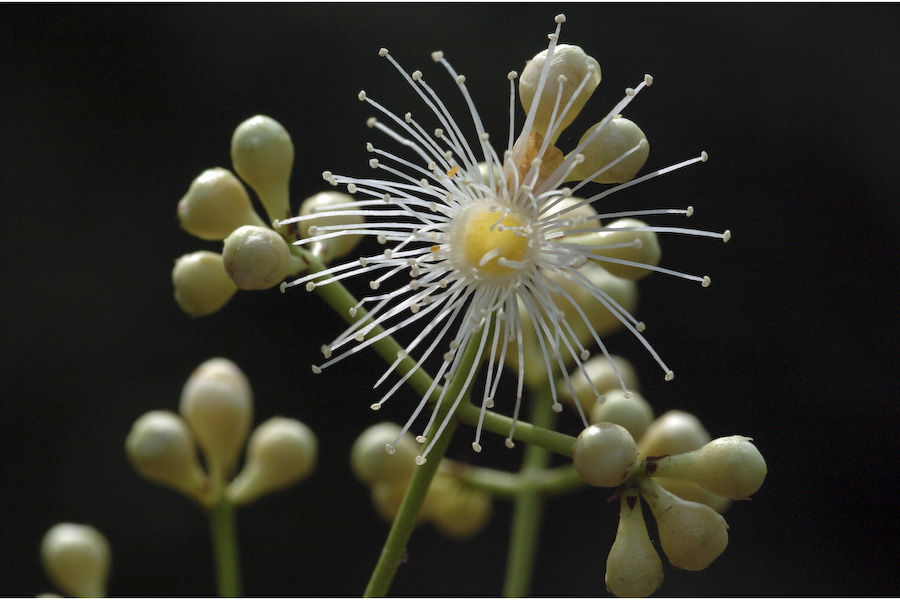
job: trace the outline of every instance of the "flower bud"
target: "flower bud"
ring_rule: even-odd
[[[640,458],[684,453],[701,447],[710,440],[710,436],[697,418],[691,414],[681,411],[673,410],[665,413],[650,425],[638,445],[639,454]]]
[[[584,161],[577,165],[569,176],[569,180],[581,180],[591,176],[636,147],[638,148],[616,164],[593,177],[592,181],[599,183],[623,183],[631,180],[644,165],[649,154],[649,145],[643,132],[635,123],[619,115],[610,120],[603,128],[580,152],[585,157]],[[579,146],[600,127],[598,122],[586,132],[579,141]]]
[[[603,395],[610,390],[621,389],[622,384],[616,374],[617,370],[628,390],[635,390],[639,388],[639,382],[632,366],[626,359],[618,356],[610,356],[615,364],[615,370],[604,355],[596,355],[584,363],[584,372],[578,368],[573,369],[569,375],[576,396],[586,414],[590,414],[595,405],[597,394]],[[597,421],[607,421],[622,424],[610,419],[598,419]],[[567,391],[567,386],[561,386],[561,391]],[[637,440],[638,436],[631,435]]]
[[[131,463],[140,474],[149,480],[169,486],[201,502],[210,488],[208,480],[199,463],[193,437],[186,423],[175,414],[167,411],[153,411],[143,415],[134,424],[126,440],[126,452]]]
[[[633,231],[625,228],[647,228],[647,224],[636,219],[624,218],[608,224],[604,230],[579,237],[577,242],[593,246],[609,246],[605,248],[597,248],[592,251],[594,255],[655,266],[659,264],[661,252],[656,233],[652,231]],[[653,271],[643,268],[599,259],[599,264],[613,275],[630,280],[637,280],[648,275]]]
[[[658,477],[654,476],[653,480],[668,491],[685,500],[705,504],[720,514],[724,514],[731,504],[732,501],[728,498],[714,494],[699,486],[684,480],[664,477]]]
[[[235,129],[231,142],[231,154],[234,170],[255,190],[271,221],[291,216],[289,204],[289,180],[294,158],[294,149],[290,136],[281,124],[268,116],[258,115],[243,122]]]
[[[561,199],[549,210],[551,214],[559,212],[560,214],[555,223],[561,226],[546,230],[548,236],[559,231],[566,232],[600,226],[600,221],[597,217],[598,213],[590,203],[580,204],[585,199],[580,197],[568,196]],[[560,240],[564,242],[576,241],[584,234],[576,234],[566,233]],[[579,204],[576,208],[569,208]]]
[[[176,260],[172,272],[175,300],[185,313],[193,317],[206,316],[219,310],[228,302],[238,289],[226,272],[221,255],[213,252],[199,251],[181,256]]]
[[[412,436],[407,433],[394,443],[401,430],[395,423],[384,422],[369,427],[354,442],[351,452],[351,467],[358,479],[369,486],[378,481],[408,481],[416,467],[415,458],[420,452]]]
[[[666,457],[656,462],[653,475],[674,478],[688,481],[718,495],[733,499],[746,499],[760,488],[767,473],[767,467],[764,459],[749,437],[734,435],[713,440],[698,450]]]
[[[490,520],[492,505],[491,497],[487,492],[463,486],[453,476],[437,473],[432,484],[435,494],[429,489],[428,502],[429,508],[428,513],[435,528],[449,537],[460,540],[469,539],[482,531]]]
[[[310,428],[297,420],[275,416],[259,426],[251,435],[248,443],[247,460],[241,472],[231,483],[227,490],[227,498],[235,504],[245,504],[261,496],[296,483],[311,472],[316,461],[317,447],[316,437]]]
[[[325,191],[308,198],[301,204],[300,216],[305,216],[317,213],[324,213],[331,210],[339,210],[341,214],[300,221],[300,232],[301,238],[309,238],[316,235],[337,234],[338,230],[322,230],[322,227],[350,225],[363,223],[365,219],[360,215],[348,215],[348,207],[340,208],[334,208],[338,205],[354,202],[354,198],[341,192]],[[322,240],[314,244],[313,250],[325,263],[348,254],[356,247],[362,238],[360,234],[346,234]]]
[[[560,87],[560,77],[564,78],[562,82],[562,92],[554,121],[559,121],[563,111],[571,99],[575,96],[573,104],[565,114],[559,126],[549,132],[551,143],[555,142],[561,132],[575,119],[601,81],[601,73],[598,61],[586,54],[579,46],[560,44],[555,47],[543,89],[539,98],[533,129],[546,137],[551,126],[550,120]],[[523,108],[528,114],[534,101],[547,55],[547,50],[543,50],[526,63],[519,80],[519,93]],[[588,80],[579,93],[574,95],[584,79]]]
[[[249,196],[240,181],[228,170],[221,168],[213,168],[205,171],[194,180],[185,196],[178,203],[177,212],[181,225],[188,233],[205,240],[222,240],[238,227],[245,225],[266,225],[253,209]]]
[[[55,524],[45,535],[41,545],[41,555],[44,568],[49,577],[64,593],[79,597],[104,597],[111,559],[110,547],[104,535],[91,526],[68,523]]]
[[[683,500],[659,486],[650,479],[644,479],[641,483],[641,491],[656,519],[660,543],[664,552],[672,565],[686,570],[697,571],[704,569],[723,552],[728,542],[727,525],[723,517],[708,506]]]
[[[662,563],[650,540],[643,516],[638,492],[634,489],[624,490],[620,497],[620,516],[615,540],[607,558],[605,580],[607,590],[619,597],[647,597],[659,588],[663,579]]]
[[[233,469],[246,439],[252,419],[252,392],[246,376],[233,362],[223,358],[214,358],[202,363],[191,375],[183,388],[180,404],[180,412],[193,431],[206,457],[207,463],[216,486],[221,485]]]
[[[379,516],[387,522],[392,522],[396,516],[402,503],[404,497],[409,483],[409,479],[397,479],[395,480],[381,480],[373,482],[370,496],[374,507]],[[417,517],[417,523],[421,523],[426,518],[427,514],[423,508]]]
[[[635,442],[627,430],[620,426],[610,423],[600,423],[584,429],[574,443],[572,458],[575,469],[583,480],[591,485],[602,487],[615,487],[625,482],[631,474],[637,460],[637,452]]]
[[[626,428],[634,440],[640,440],[653,420],[653,410],[643,396],[635,392],[625,392],[620,389],[613,389],[604,393],[605,402],[595,404],[590,414],[591,423],[607,422],[616,424]]]
[[[290,249],[284,239],[276,232],[265,227],[245,226],[236,230],[225,239],[223,254],[224,267],[228,275],[241,290],[258,290],[267,289],[277,285],[289,275],[297,273],[302,267],[301,261],[291,255]]]

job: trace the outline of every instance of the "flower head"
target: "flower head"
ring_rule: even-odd
[[[514,410],[514,429],[526,380],[523,341],[523,324],[531,322],[552,393],[554,410],[561,410],[552,373],[562,373],[565,386],[571,386],[565,365],[573,362],[582,373],[590,354],[577,330],[586,330],[608,360],[609,355],[585,307],[566,288],[575,285],[629,329],[651,353],[669,380],[675,376],[642,335],[643,324],[601,287],[584,274],[583,267],[607,264],[619,267],[632,279],[656,270],[708,285],[710,278],[665,270],[639,251],[650,233],[678,233],[728,239],[731,235],[671,227],[652,227],[636,221],[605,228],[600,221],[651,215],[691,215],[693,208],[641,210],[601,214],[592,209],[606,196],[652,178],[707,159],[705,154],[633,179],[650,146],[636,125],[618,116],[653,79],[647,75],[565,155],[553,144],[600,82],[599,64],[577,47],[557,44],[564,16],[559,14],[547,48],[526,65],[519,89],[527,115],[519,134],[514,136],[516,72],[509,72],[509,136],[498,153],[472,101],[464,76],[457,73],[439,50],[431,56],[453,78],[469,109],[476,136],[470,139],[419,70],[408,74],[384,47],[378,53],[395,67],[436,119],[437,128],[430,131],[408,112],[399,117],[361,90],[358,97],[384,116],[385,122],[371,117],[367,123],[413,153],[410,160],[368,142],[371,168],[391,178],[345,176],[326,171],[322,177],[333,186],[345,186],[355,200],[333,205],[315,217],[366,217],[368,222],[312,226],[300,244],[312,244],[343,236],[371,235],[387,249],[297,279],[281,287],[305,284],[307,289],[358,276],[369,277],[372,293],[350,311],[357,320],[322,350],[327,361],[312,367],[317,373],[388,335],[407,329],[415,333],[379,384],[408,356],[416,363],[371,407],[377,410],[432,355],[443,358],[435,378],[400,434],[408,430],[430,400],[436,405],[423,431],[431,431],[440,404],[459,405],[483,361],[488,370],[480,401],[482,412],[493,407],[504,361],[516,365],[518,381]],[[574,195],[594,181],[626,181],[583,199]],[[454,398],[438,383],[458,375],[466,380]],[[431,441],[416,461],[422,463],[449,419],[452,409],[430,436]],[[474,368],[459,374],[465,352],[474,351]],[[302,222],[312,217],[300,216],[276,224]],[[480,425],[472,448],[480,451]],[[391,290],[381,292],[383,284],[397,281]],[[579,403],[575,403],[586,427],[587,421]],[[622,389],[627,391],[624,379],[615,371]],[[505,443],[512,447],[512,429]]]

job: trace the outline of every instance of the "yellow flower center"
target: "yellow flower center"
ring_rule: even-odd
[[[514,272],[514,268],[500,264],[500,258],[521,263],[527,257],[529,237],[520,229],[527,222],[520,214],[512,213],[503,216],[503,211],[495,206],[474,206],[467,210],[459,224],[453,245],[455,249],[462,250],[456,254],[462,259],[464,266],[473,267],[482,275],[492,277],[505,277]]]

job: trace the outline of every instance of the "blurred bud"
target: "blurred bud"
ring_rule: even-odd
[[[659,486],[650,479],[644,479],[641,483],[641,492],[650,507],[657,522],[659,539],[664,552],[672,565],[687,570],[696,571],[704,569],[724,551],[728,542],[727,525],[723,517],[708,506],[683,500]]]
[[[731,499],[714,494],[699,486],[684,480],[664,477],[658,477],[654,476],[653,480],[668,491],[685,500],[705,504],[720,514],[724,514],[731,504]]]
[[[392,522],[397,514],[406,492],[409,483],[409,479],[397,479],[393,480],[379,480],[372,483],[370,496],[374,507],[378,515],[387,522]],[[426,517],[426,511],[422,509],[417,517],[417,523],[421,523]]]
[[[550,120],[561,85],[562,90],[556,115],[553,121],[559,121],[562,112],[574,95],[574,102],[564,116],[559,126],[549,132],[551,143],[555,142],[561,132],[575,119],[601,81],[601,72],[598,62],[583,51],[581,47],[565,44],[558,44],[555,48],[550,65],[538,103],[533,129],[546,137],[551,126]],[[526,114],[530,110],[539,86],[542,72],[547,56],[546,48],[528,61],[522,71],[519,81],[519,96]],[[575,93],[585,79],[587,81],[576,97]]]
[[[217,487],[223,483],[225,479],[232,471],[246,439],[252,419],[253,405],[250,385],[245,375],[233,362],[223,358],[213,358],[200,365],[191,375],[183,388],[180,404],[180,412],[193,431],[206,457],[208,467]]]
[[[610,120],[603,128],[584,148],[581,153],[586,159],[576,166],[569,176],[569,181],[586,179],[635,148],[635,150],[619,162],[595,176],[592,181],[599,183],[623,183],[631,180],[644,165],[649,155],[649,145],[643,132],[635,123],[619,115]],[[596,131],[601,123],[597,123],[586,132],[579,141],[579,146]]]
[[[316,463],[317,445],[316,437],[311,429],[304,424],[294,419],[274,417],[261,424],[251,435],[248,444],[246,463],[237,477],[232,481],[227,490],[227,498],[235,504],[245,504],[261,496],[296,483],[308,475]]]
[[[491,496],[487,492],[462,486],[455,477],[438,472],[435,476],[427,498],[428,508],[427,513],[436,529],[452,538],[460,540],[468,539],[480,533],[486,526],[490,519],[492,508]]]
[[[623,381],[628,390],[639,390],[639,383],[631,363],[619,356],[611,355],[615,368],[604,355],[595,355],[583,364],[584,371],[578,368],[573,369],[569,374],[573,389],[586,414],[590,414],[595,405],[597,394],[603,395],[610,390],[621,389]],[[598,419],[598,421],[607,421],[622,424],[610,419]],[[567,392],[567,386],[560,386],[561,391]],[[621,383],[616,374],[616,370],[622,379]],[[633,437],[639,438],[632,433]]]
[[[572,458],[575,469],[581,478],[590,485],[602,487],[615,487],[625,482],[631,474],[637,460],[637,452],[634,440],[625,428],[611,423],[600,423],[584,429],[574,443]]]
[[[187,424],[175,414],[167,411],[152,411],[140,417],[134,424],[126,440],[126,451],[131,463],[140,474],[149,480],[169,486],[201,502],[210,489],[209,482],[199,463],[193,438]]]
[[[411,434],[406,433],[395,442],[401,431],[400,427],[394,423],[384,422],[369,427],[354,442],[351,452],[351,466],[358,479],[368,485],[381,481],[407,481],[415,469],[415,458],[420,453],[418,447]]]
[[[262,290],[276,286],[289,275],[295,274],[303,268],[302,261],[291,255],[289,245],[275,230],[263,227],[245,226],[236,230],[225,239],[223,253],[224,267],[228,275],[241,290]]]
[[[266,225],[253,209],[249,196],[240,181],[228,170],[221,168],[213,168],[205,171],[194,180],[185,196],[178,203],[177,212],[181,225],[188,233],[205,240],[222,240],[238,227],[245,225]]]
[[[642,458],[684,453],[699,448],[710,441],[710,436],[696,417],[683,411],[671,410],[661,416],[651,424],[638,445],[639,456]]]
[[[341,214],[300,221],[300,236],[304,239],[317,235],[336,234],[338,230],[320,230],[324,227],[359,224],[364,222],[364,217],[346,213],[357,208],[334,208],[340,205],[355,201],[352,197],[343,193],[326,190],[308,198],[301,204],[299,216],[305,216],[318,213],[323,213],[333,210],[340,211]],[[346,234],[319,241],[312,247],[313,251],[325,263],[344,256],[351,252],[358,244],[363,237],[358,234]]]
[[[660,587],[663,579],[663,570],[662,563],[650,540],[642,512],[641,503],[636,489],[624,490],[620,497],[620,514],[616,537],[607,559],[605,579],[607,590],[619,597],[647,597]]]
[[[213,252],[199,251],[181,256],[176,260],[172,272],[175,300],[185,313],[193,317],[206,316],[219,310],[228,302],[238,289],[226,272],[221,255]]]
[[[626,228],[648,228],[647,224],[636,219],[624,218],[608,223],[604,230],[577,237],[573,242],[595,247],[592,253],[597,256],[611,259],[628,261],[657,267],[660,261],[661,252],[656,233],[648,230],[635,231]],[[597,259],[603,268],[615,276],[631,280],[637,280],[650,274],[652,270],[601,259]]]
[[[294,159],[294,148],[290,136],[281,124],[267,116],[257,115],[241,123],[234,131],[231,143],[231,156],[234,169],[256,192],[271,221],[291,216],[289,201],[289,181]]]
[[[92,526],[67,523],[56,524],[45,534],[41,546],[41,555],[44,568],[50,578],[64,593],[79,597],[105,597],[106,586],[111,560],[110,548],[105,536]]]
[[[605,392],[605,402],[595,404],[590,414],[590,419],[592,423],[608,422],[617,424],[625,428],[637,442],[641,440],[653,420],[653,410],[643,396],[635,392],[624,392],[620,389],[613,389]]]

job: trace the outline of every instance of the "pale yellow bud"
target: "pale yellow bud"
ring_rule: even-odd
[[[308,475],[312,470],[316,462],[317,446],[316,436],[308,426],[294,419],[276,417],[268,420],[255,429],[249,438],[246,463],[241,471],[228,487],[226,496],[233,504],[245,504],[261,496],[296,483]]]
[[[199,251],[181,256],[176,260],[172,272],[175,300],[185,313],[193,317],[206,316],[219,310],[228,302],[238,289],[226,272],[221,255],[210,251]]]
[[[180,413],[190,426],[202,449],[215,484],[219,487],[232,471],[246,439],[252,420],[253,405],[250,385],[245,375],[233,362],[223,358],[215,358],[202,363],[191,375],[183,388],[180,404]]]
[[[546,137],[551,126],[550,120],[561,85],[562,90],[556,115],[553,120],[558,123],[563,115],[560,125],[549,132],[551,143],[555,142],[561,132],[572,122],[582,109],[601,80],[601,72],[598,62],[577,46],[564,44],[560,44],[556,46],[538,103],[533,129]],[[523,108],[528,113],[535,99],[547,55],[547,50],[543,50],[525,64],[519,79],[519,93]],[[588,80],[575,97],[576,92],[584,79]],[[569,109],[563,113],[568,103],[574,96],[574,101]]]
[[[660,587],[663,579],[663,570],[662,563],[650,540],[643,516],[638,492],[634,488],[622,492],[620,499],[620,516],[615,540],[607,558],[605,580],[607,590],[619,597],[647,597]]]
[[[415,469],[415,458],[421,452],[411,434],[406,433],[397,440],[402,429],[394,423],[384,422],[369,427],[355,440],[351,452],[351,466],[358,479],[369,486],[378,481],[407,481]]]
[[[628,390],[639,390],[639,383],[632,365],[625,359],[619,356],[611,356],[616,369],[603,354],[592,356],[583,366],[584,372],[578,368],[574,368],[569,375],[575,394],[586,414],[590,414],[595,405],[597,394],[603,395],[610,390],[621,389],[623,381]],[[597,419],[601,421],[607,421],[622,424],[610,419]],[[560,386],[561,391],[567,391],[567,386]],[[616,370],[622,379],[622,383],[616,374]],[[638,436],[633,435],[637,441]]]
[[[126,440],[126,452],[131,463],[140,474],[149,480],[172,487],[190,497],[202,502],[210,490],[210,484],[199,462],[193,437],[187,424],[175,414],[167,411],[152,411],[139,418],[134,424]]]
[[[473,537],[485,528],[490,519],[492,508],[491,496],[483,491],[465,487],[451,476],[439,473],[435,477],[432,485],[436,493],[429,492],[429,509],[428,513],[435,528],[449,537],[461,540]]]
[[[111,560],[111,551],[106,537],[92,526],[67,523],[56,524],[45,534],[41,546],[41,556],[45,571],[53,582],[65,593],[78,597],[105,597],[106,586]]]
[[[620,389],[612,389],[604,393],[605,402],[595,404],[590,414],[590,419],[592,423],[608,422],[617,424],[625,428],[637,442],[642,438],[653,420],[653,410],[643,396],[635,392],[625,392]]]
[[[660,543],[664,552],[672,565],[687,570],[696,571],[704,569],[724,551],[728,542],[727,525],[723,517],[706,505],[683,500],[659,486],[650,479],[646,479],[641,482],[641,491],[652,511],[657,522]]]
[[[409,479],[400,479],[396,480],[381,480],[373,482],[370,496],[374,507],[378,515],[387,522],[392,522],[397,514],[406,492],[409,483]],[[426,512],[422,510],[417,517],[417,523],[421,523],[426,517]]]
[[[548,211],[552,213],[560,213],[559,217],[554,220],[560,226],[547,230],[548,237],[556,232],[563,231],[565,235],[560,240],[566,243],[576,242],[584,235],[567,233],[574,230],[599,227],[601,223],[593,206],[589,203],[581,204],[585,199],[578,197],[569,196],[561,199]],[[576,205],[580,205],[575,208],[569,208]]]
[[[267,116],[257,115],[241,123],[234,132],[231,143],[231,154],[234,170],[255,190],[271,221],[291,217],[289,202],[289,181],[294,158],[294,147],[289,134],[280,123]]]
[[[339,230],[321,229],[327,227],[360,224],[365,221],[363,216],[346,214],[350,208],[334,208],[338,205],[354,202],[353,197],[340,192],[326,191],[307,198],[301,205],[299,216],[304,216],[338,210],[341,214],[300,221],[300,236],[305,239],[318,235],[338,234]],[[315,243],[312,248],[313,252],[325,263],[348,254],[358,245],[363,236],[356,234],[348,234],[325,239]]]
[[[585,245],[606,247],[597,248],[592,251],[594,255],[655,266],[660,263],[661,251],[656,233],[648,230],[638,231],[629,230],[625,228],[648,228],[647,224],[636,219],[624,218],[608,223],[604,230],[578,237],[577,242]],[[613,275],[631,280],[637,280],[648,275],[653,271],[643,268],[600,259],[599,264]]]
[[[610,423],[600,423],[584,429],[574,443],[572,456],[573,464],[580,477],[588,484],[601,487],[615,487],[625,482],[631,474],[637,461],[637,452],[635,443],[628,431],[621,426]]]
[[[710,436],[697,418],[691,414],[681,411],[673,410],[665,413],[651,424],[638,445],[639,454],[640,458],[684,453],[701,447],[710,440]]]
[[[289,275],[298,273],[303,267],[302,261],[291,255],[290,248],[282,237],[273,230],[265,227],[245,226],[236,230],[225,239],[223,253],[224,267],[228,275],[241,290],[260,290],[274,287]]]
[[[631,180],[644,165],[649,154],[649,145],[643,132],[634,122],[617,115],[607,123],[580,152],[586,159],[576,166],[569,176],[569,180],[580,180],[590,177],[600,170],[601,172],[591,179],[598,183],[623,183]],[[579,142],[578,147],[597,130],[601,123],[597,123],[584,134]],[[607,169],[601,170],[632,150],[634,150],[620,161]]]
[[[253,209],[249,196],[240,181],[228,170],[221,168],[213,168],[205,171],[193,181],[188,191],[178,204],[177,213],[182,226],[188,233],[205,240],[222,240],[238,227],[245,225],[254,225],[261,226],[265,224]]]
[[[734,435],[713,440],[697,450],[685,453],[668,456],[654,463],[653,475],[689,481],[715,494],[733,499],[746,499],[760,488],[767,473],[767,467],[764,459],[749,437]]]

